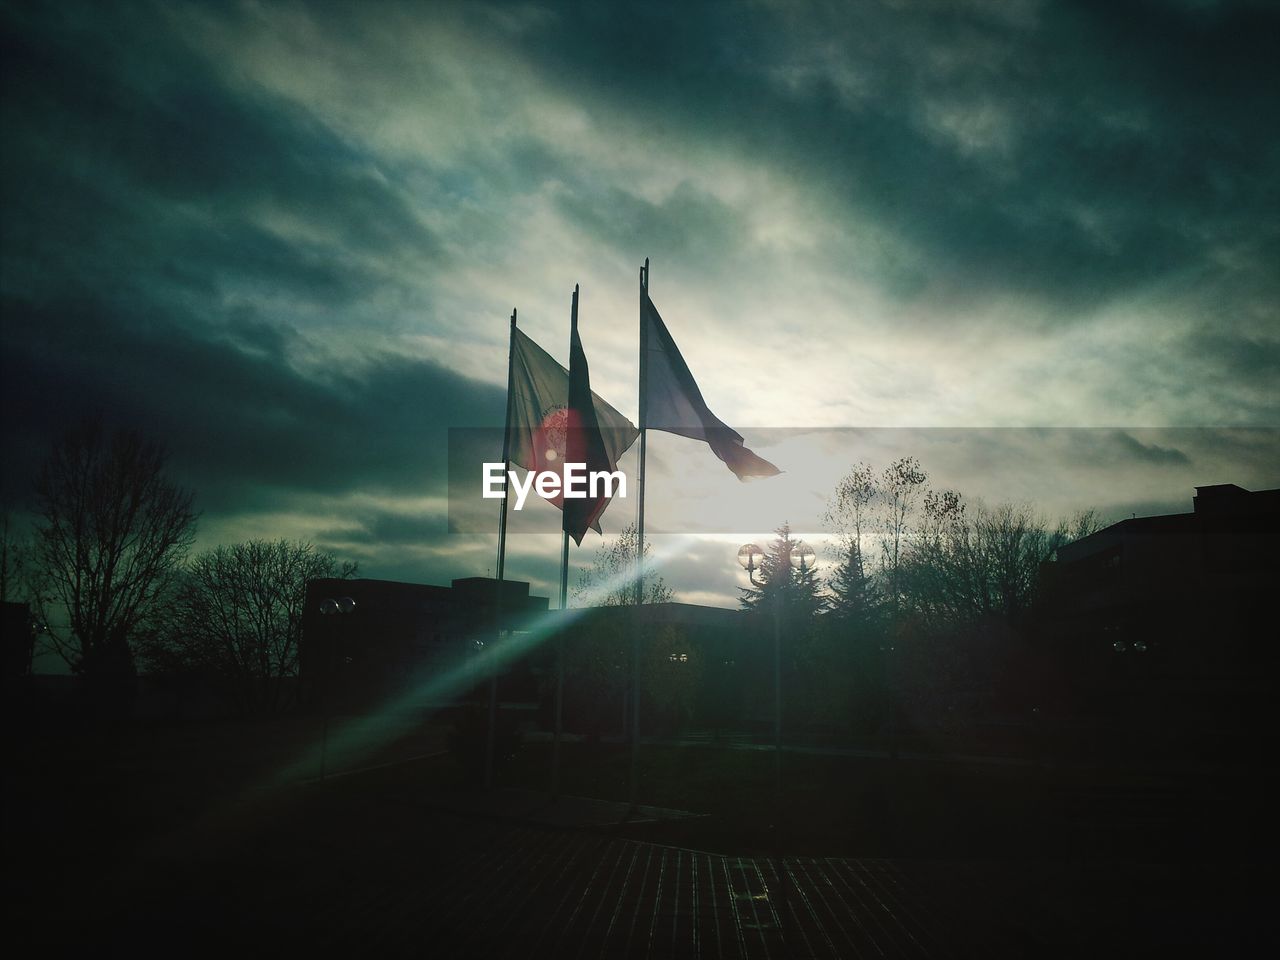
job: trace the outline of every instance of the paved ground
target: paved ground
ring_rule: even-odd
[[[429,835],[403,838],[396,851],[384,848],[357,853],[319,838],[308,852],[279,837],[264,838],[251,859],[238,850],[192,859],[147,858],[112,877],[110,904],[78,928],[59,931],[75,943],[91,940],[101,945],[186,944],[232,948],[248,943],[289,942],[310,948],[322,945],[374,955],[414,953],[419,947],[444,957],[942,957],[957,956],[949,931],[940,925],[921,890],[893,862],[789,857],[784,861],[716,855],[584,832],[497,824],[436,813],[429,820]]]
[[[451,811],[439,808],[435,792],[403,781],[403,770],[385,769],[324,784],[249,797],[116,858],[63,859],[42,878],[47,888],[75,891],[91,877],[91,895],[68,914],[52,898],[23,913],[18,925],[43,943],[132,950],[254,952],[280,949],[397,956],[538,958],[637,957],[755,958],[1040,957],[1104,956],[1190,948],[1210,956],[1244,956],[1279,945],[1268,923],[1269,893],[1232,864],[1143,866],[1123,863],[989,863],[821,857],[741,857],[677,848],[625,837],[605,824],[620,804],[591,812],[587,829],[531,824],[493,817],[493,808],[528,802],[475,795],[472,814],[463,814],[465,795],[454,796]]]
[[[1139,956],[1190,950],[1205,956],[1277,955],[1270,860],[1249,850],[1222,850],[1221,859],[1137,863],[1114,859],[982,861],[731,855],[647,842],[687,813],[528,792],[446,792],[406,755],[440,748],[439,741],[413,740],[398,757],[358,754],[369,768],[307,783],[317,764],[290,762],[294,752],[247,736],[239,788],[205,761],[219,744],[189,731],[106,752],[98,745],[75,762],[30,755],[11,799],[27,800],[19,818],[6,818],[6,930],[16,942],[142,954],[343,952],[362,956],[779,958],[1006,957]],[[1134,798],[1131,817],[1111,793],[1101,798],[1109,824],[1132,827],[1135,818],[1194,816],[1194,811],[1162,808],[1146,795]]]
[[[451,941],[466,954],[518,957],[942,957],[954,955],[919,892],[894,864],[872,861],[799,859],[780,861],[730,857],[586,835],[571,837],[524,834],[477,860],[475,883],[458,886],[438,897],[420,919],[430,936]]]

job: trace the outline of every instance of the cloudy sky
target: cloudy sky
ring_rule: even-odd
[[[978,499],[1027,501],[1051,514],[1098,506],[1111,516],[1188,509],[1195,484],[1280,487],[1280,310],[1280,60],[1273,55],[1280,14],[1268,4],[1179,0],[1145,3],[954,0],[787,3],[605,4],[6,3],[3,7],[3,498],[20,511],[49,442],[89,412],[167,441],[175,475],[198,492],[200,547],[255,537],[303,537],[360,562],[365,576],[440,582],[493,568],[494,536],[447,533],[447,429],[502,423],[508,316],[564,361],[572,285],[582,284],[582,331],[597,392],[636,416],[639,264],[652,257],[652,293],[712,409],[787,473],[742,486],[695,441],[653,436],[649,509],[667,536],[667,578],[683,599],[733,604],[733,546],[786,520],[816,534],[823,498],[849,463],[915,453],[937,480]],[[554,593],[556,521],[544,504],[514,522],[508,573]],[[634,510],[615,503],[604,524],[615,531]],[[705,536],[673,537],[697,517]]]

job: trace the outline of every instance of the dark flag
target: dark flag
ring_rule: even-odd
[[[641,428],[664,431],[707,442],[713,451],[740,480],[777,475],[781,470],[744,446],[743,437],[716,417],[708,408],[692,375],[658,312],[645,291],[641,294],[644,346],[641,354],[644,407],[640,415]]]
[[[565,455],[566,463],[584,463],[587,478],[594,472],[613,472],[616,468],[616,460],[611,460],[600,426],[593,394],[590,385],[588,365],[578,331],[576,311],[577,293],[575,289],[574,308],[571,332]],[[564,497],[562,511],[563,530],[570,535],[579,546],[587,530],[596,526],[598,518],[610,502],[601,485],[597,496],[591,496],[590,486],[586,498]]]
[[[516,328],[513,341],[512,403],[510,454],[511,462],[530,471],[556,470],[565,452],[564,436],[567,423],[569,372],[521,330]],[[593,397],[596,414],[611,461],[616,463],[637,438],[639,430],[627,419],[598,395]]]
[[[512,385],[509,449],[511,463],[532,471],[560,471],[566,459],[570,415],[568,402],[569,372],[521,330],[515,329],[513,338]],[[623,415],[601,398],[593,395],[597,424],[604,439],[609,461],[615,464],[638,436],[638,431]],[[558,508],[562,508],[562,498],[558,495],[549,501]],[[601,533],[598,516],[593,529]]]

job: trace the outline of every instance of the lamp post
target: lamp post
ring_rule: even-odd
[[[780,755],[775,760],[775,775],[780,773],[781,718],[780,699],[780,623],[779,606],[775,602],[774,613],[774,645],[775,715],[774,719],[775,753]],[[764,552],[756,543],[748,543],[740,547],[737,556],[738,562],[746,571],[752,586],[763,587],[765,584],[756,579],[756,573],[760,568],[759,561],[763,558]]]
[[[783,813],[781,785],[782,751],[781,619],[784,589],[788,588],[790,574],[788,570],[788,584],[774,584],[774,640],[773,649],[774,671],[774,736],[775,776],[773,837],[779,890],[779,918],[785,918],[787,914],[788,887],[786,866],[782,851],[780,832]],[[752,585],[763,588],[768,582],[756,578],[764,552],[756,543],[743,544],[738,551],[738,562],[745,569]],[[789,548],[788,561],[791,569],[803,575],[814,567],[816,560],[815,551],[802,541],[787,541]]]
[[[328,598],[321,602],[319,613],[334,622],[334,629],[330,631],[329,655],[325,679],[323,702],[323,717],[320,780],[324,780],[326,776],[327,748],[333,676],[336,662],[338,639],[338,628],[335,618],[347,617],[354,613],[356,606],[355,600],[347,595],[336,599]]]
[[[816,565],[816,555],[814,550],[801,540],[790,541],[789,563],[792,569],[796,571],[802,576]],[[780,678],[780,645],[775,642],[775,670]],[[779,678],[777,682],[777,693],[779,718],[781,714],[781,686]],[[781,592],[777,594],[779,610],[781,605]],[[780,632],[780,625],[775,632]]]

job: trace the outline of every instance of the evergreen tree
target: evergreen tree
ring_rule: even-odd
[[[867,625],[877,617],[879,603],[874,584],[866,571],[860,546],[856,539],[850,537],[840,562],[828,580],[830,596],[828,603],[830,615],[845,625],[853,626]]]
[[[815,679],[823,673],[818,615],[825,607],[811,549],[792,537],[789,525],[784,523],[762,558],[753,586],[742,590],[741,604],[746,608],[754,642],[746,659],[749,671],[759,682],[756,688],[760,703],[772,710],[772,684],[775,641],[780,655],[780,678],[784,702],[784,727],[794,724],[802,725],[814,719]]]
[[[801,557],[806,548],[801,541],[792,538],[789,524],[785,523],[776,530],[777,536],[761,560],[758,577],[751,587],[741,588],[742,594],[740,601],[745,609],[765,613],[779,612],[786,624],[793,629],[805,629],[826,606],[812,556],[797,569],[792,557]]]

